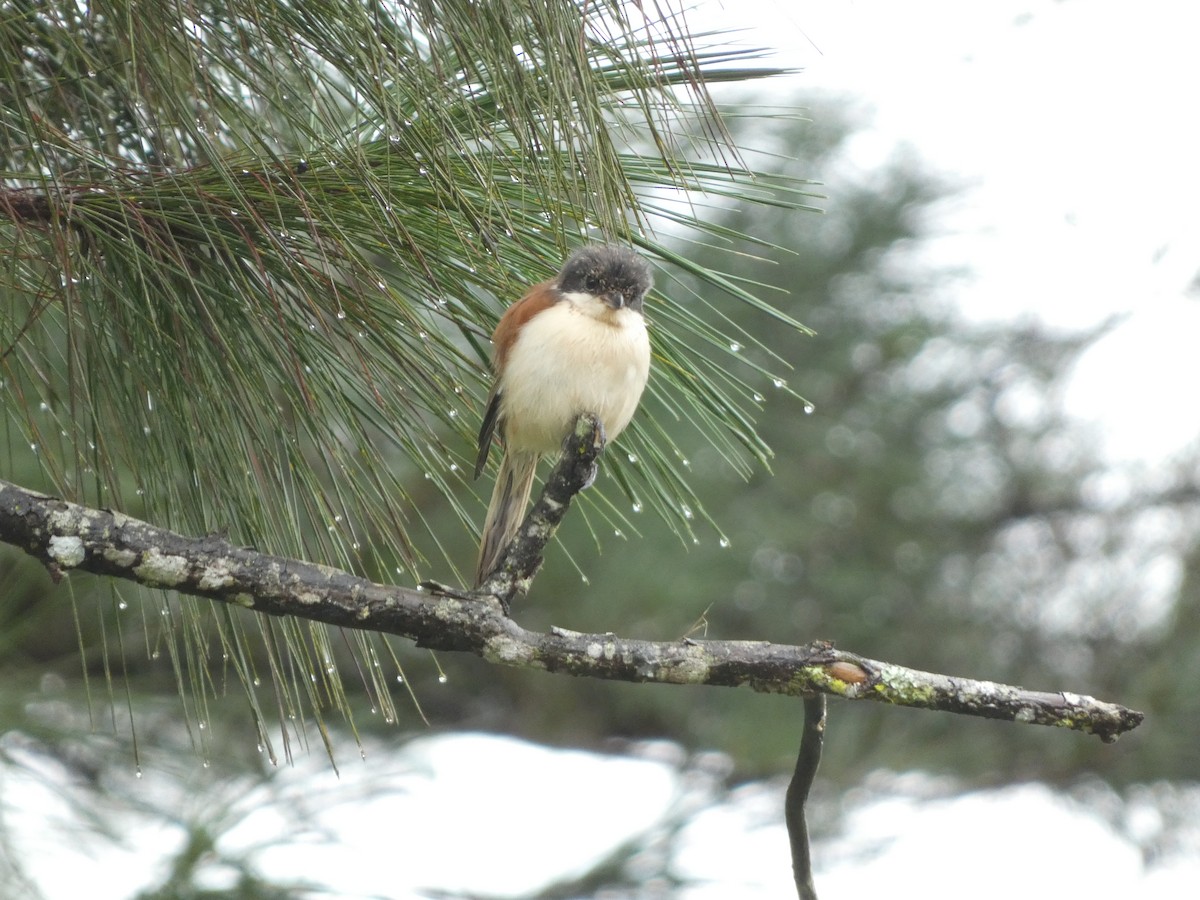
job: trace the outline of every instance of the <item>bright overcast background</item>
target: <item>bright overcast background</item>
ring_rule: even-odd
[[[1108,450],[1118,459],[1154,459],[1197,438],[1198,417],[1183,415],[1200,380],[1200,290],[1200,129],[1194,120],[1200,76],[1200,6],[1175,2],[952,2],[713,0],[698,9],[693,26],[728,27],[731,19],[747,29],[739,41],[778,49],[777,61],[804,70],[786,85],[773,85],[780,103],[800,90],[842,94],[866,105],[869,126],[851,142],[854,163],[870,171],[896,153],[908,153],[961,188],[930,222],[937,261],[969,270],[967,281],[955,282],[955,300],[970,314],[996,319],[1036,316],[1052,325],[1075,328],[1123,314],[1124,322],[1081,363],[1069,401],[1074,412],[1104,422]],[[837,203],[836,184],[826,184],[827,203]]]

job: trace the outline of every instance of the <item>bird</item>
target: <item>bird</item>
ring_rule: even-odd
[[[570,254],[555,278],[533,286],[501,316],[492,336],[493,381],[479,433],[475,478],[482,474],[495,438],[502,444],[503,454],[482,532],[474,586],[480,587],[493,572],[522,522],[540,457],[557,452],[580,414],[591,413],[598,418],[608,441],[615,440],[631,421],[649,378],[651,351],[642,305],[654,282],[648,265],[636,252],[621,246],[590,244]]]

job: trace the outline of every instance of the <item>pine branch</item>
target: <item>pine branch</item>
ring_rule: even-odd
[[[220,535],[189,538],[112,511],[83,507],[0,481],[0,538],[44,562],[54,577],[75,569],[246,607],[260,612],[403,636],[426,648],[473,653],[492,663],[617,681],[747,687],[756,691],[802,697],[818,693],[1025,723],[1057,726],[1097,735],[1109,743],[1141,723],[1143,713],[1075,693],[1027,691],[1019,687],[919,671],[838,650],[824,640],[796,646],[759,641],[684,640],[657,642],[555,629],[545,633],[527,631],[505,613],[498,597],[454,592],[436,592],[379,584],[337,569],[232,545]],[[581,471],[594,463],[591,429],[579,429],[580,452],[568,453],[547,483],[549,490],[562,490],[564,478],[582,485]]]

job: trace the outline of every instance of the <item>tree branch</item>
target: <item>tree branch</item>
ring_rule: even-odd
[[[1027,691],[1018,687],[918,671],[840,651],[824,640],[796,646],[750,641],[648,641],[554,629],[547,633],[529,632],[506,615],[497,597],[382,585],[337,569],[234,546],[218,535],[189,538],[112,511],[84,507],[0,481],[0,538],[44,562],[56,578],[68,569],[88,572],[238,605],[275,616],[295,616],[332,625],[397,634],[431,649],[471,652],[493,663],[618,681],[719,685],[794,696],[825,694],[1025,723],[1064,727],[1114,740],[1143,721],[1140,712],[1073,693]],[[583,454],[563,454],[568,467],[588,458]]]
[[[492,596],[500,600],[506,612],[512,599],[527,592],[532,581],[542,564],[544,548],[556,532],[574,496],[594,481],[600,454],[607,442],[602,425],[594,415],[584,414],[579,417],[573,430],[564,441],[561,455],[537,500],[493,571],[472,595]]]

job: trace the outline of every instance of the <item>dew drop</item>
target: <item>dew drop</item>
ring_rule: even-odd
[[[773,386],[778,389],[782,388],[786,386],[786,380],[777,377],[772,379]]]
[[[685,519],[690,520],[694,518],[693,510],[686,504],[681,505],[681,511]]]
[[[738,352],[742,349],[742,345],[737,342],[730,342],[729,346],[729,350],[734,353]]]
[[[639,460],[636,454],[632,453],[628,453],[628,461],[632,464],[636,464]]]
[[[639,501],[635,500],[632,505],[632,511],[635,513],[641,513],[643,509],[643,504]]]
[[[614,536],[620,539],[624,539],[625,535],[621,529],[614,529]]]
[[[752,395],[752,399],[757,403],[761,403],[765,401],[765,397],[761,394],[756,392]]]
[[[807,415],[811,415],[815,410],[814,404],[810,403],[806,403],[803,408],[804,413]]]
[[[443,673],[438,676],[438,682],[441,684],[446,684],[448,681],[448,677]]]
[[[719,546],[722,548],[728,548],[730,545],[730,541],[727,537],[723,536],[719,540]]]
[[[143,778],[143,773],[140,766],[135,769],[135,776],[138,780]]]
[[[126,610],[128,607],[128,603],[124,600],[120,600],[118,603],[118,610]]]
[[[39,405],[40,411],[45,412],[49,411],[50,407],[48,403],[42,400]]]
[[[397,676],[396,674],[396,682],[400,684],[404,683],[404,677],[402,674],[398,674]]]
[[[346,311],[339,309],[336,314],[336,318],[339,320],[345,320],[347,317]]]

